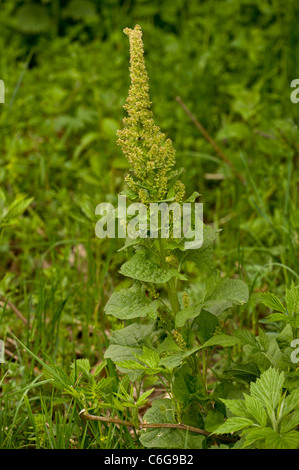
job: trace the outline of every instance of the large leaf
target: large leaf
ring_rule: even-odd
[[[128,319],[139,317],[144,317],[148,315],[152,318],[156,318],[159,303],[157,300],[152,302],[146,297],[142,288],[133,286],[129,289],[123,289],[118,292],[113,293],[106,305],[104,310],[106,314],[112,315],[118,318],[123,320]]]
[[[254,396],[250,396],[246,394],[244,394],[246,407],[248,411],[259,425],[264,427],[267,423],[267,416],[266,412],[263,407],[262,403],[256,398]]]
[[[213,241],[209,239],[204,241],[202,246],[196,250],[190,249],[184,252],[178,252],[177,255],[181,263],[187,261],[192,261],[200,271],[206,274],[210,274],[215,268],[215,263],[213,255],[214,250]]]
[[[110,358],[115,363],[122,361],[135,361],[136,363],[141,362],[136,359],[136,355],[142,354],[144,345],[149,339],[154,328],[153,324],[147,325],[140,325],[135,323],[120,330],[113,331],[110,341],[110,345],[106,351],[104,356],[106,359]],[[128,373],[130,380],[134,381],[141,376],[143,372],[141,369],[137,370],[130,370],[122,367],[118,367],[121,372]]]
[[[202,310],[199,316],[195,320],[193,325],[193,329],[196,333],[196,335],[201,344],[202,343],[203,343],[210,339],[214,332],[219,322],[218,318],[214,315],[209,312]]]
[[[218,315],[225,310],[235,305],[240,305],[245,304],[248,300],[249,294],[248,287],[243,281],[236,279],[221,279],[217,284],[215,288],[211,294],[209,294],[204,303],[204,308],[208,311],[213,314]]]
[[[120,273],[128,277],[142,281],[146,282],[155,283],[163,283],[168,282],[171,278],[176,277],[186,280],[186,277],[178,273],[175,269],[171,269],[167,270],[162,268],[151,258],[149,253],[144,251],[139,251],[127,262],[120,268]]]
[[[198,350],[206,348],[215,346],[230,347],[235,345],[239,343],[239,339],[235,337],[227,335],[221,334],[220,335],[216,335],[211,337],[208,341],[198,348]]]
[[[151,448],[182,449],[201,449],[205,436],[177,429],[161,428],[163,427],[155,429],[146,429],[141,433],[140,438],[141,443],[146,447]],[[175,418],[175,411],[173,403],[170,399],[158,399],[153,401],[152,407],[144,414],[144,421],[147,423],[172,423],[172,424],[176,423]]]
[[[183,327],[188,319],[191,319],[197,317],[200,313],[202,308],[202,304],[198,306],[191,306],[180,311],[176,314],[175,322],[175,326],[178,327]]]

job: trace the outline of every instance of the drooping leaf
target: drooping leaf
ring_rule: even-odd
[[[218,315],[225,310],[235,305],[240,305],[245,304],[248,300],[249,294],[248,287],[243,281],[236,279],[221,279],[217,284],[215,288],[211,294],[205,299],[204,306],[205,310],[206,310],[213,314]]]
[[[203,349],[208,347],[219,346],[226,347],[230,347],[235,345],[239,343],[239,339],[235,337],[227,335],[221,334],[220,335],[216,335],[211,337],[208,341],[198,348],[198,350]]]

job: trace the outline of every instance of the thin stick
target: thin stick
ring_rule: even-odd
[[[246,182],[244,178],[238,171],[234,166],[232,163],[224,153],[202,125],[192,113],[186,105],[182,100],[181,97],[177,96],[176,100],[194,124],[200,131],[205,138],[212,146],[217,153],[224,162],[231,168],[242,183],[244,186]]]
[[[105,422],[108,423],[112,423],[121,425],[128,426],[140,429],[144,428],[150,429],[165,428],[178,429],[188,431],[207,436],[208,437],[213,434],[204,430],[180,423],[181,424],[171,423],[146,423],[140,422],[138,426],[129,421],[126,421],[114,418],[110,418],[102,416],[91,415],[87,413],[85,409],[80,411],[79,416],[83,418],[84,420]],[[234,438],[225,437],[225,436],[214,435],[215,438],[220,439],[226,442],[235,442]]]
[[[28,321],[27,320],[14,304],[7,299],[6,299],[2,297],[0,299],[0,306],[3,306],[8,305],[10,308],[18,317],[25,325],[28,325]]]

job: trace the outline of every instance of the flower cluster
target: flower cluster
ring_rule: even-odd
[[[170,171],[175,163],[175,152],[170,139],[166,139],[165,135],[160,131],[159,127],[155,125],[152,112],[150,108],[151,104],[149,96],[149,82],[144,60],[144,54],[142,38],[142,31],[139,25],[136,25],[134,29],[125,28],[124,32],[129,36],[130,44],[130,70],[131,84],[127,100],[124,107],[128,114],[124,121],[125,128],[118,131],[118,143],[121,147],[131,166],[131,173],[126,177],[126,181],[130,188],[136,193],[140,195],[140,188],[142,191],[143,200],[147,191],[153,197],[161,200],[166,197],[168,190],[168,186]],[[181,196],[184,192],[184,188],[182,182],[178,188]]]

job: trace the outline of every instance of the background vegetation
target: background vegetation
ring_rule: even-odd
[[[249,287],[250,297],[247,305],[233,308],[228,330],[245,327],[256,335],[259,328],[273,335],[280,325],[265,325],[261,322],[270,309],[260,303],[259,293],[269,291],[284,299],[286,288],[298,280],[298,237],[299,221],[298,198],[299,106],[290,102],[290,82],[299,75],[298,2],[277,0],[138,0],[58,0],[38,2],[13,0],[0,2],[0,77],[6,86],[6,103],[0,106],[0,307],[0,336],[5,342],[6,363],[0,365],[0,447],[16,448],[25,447],[133,447],[142,445],[125,429],[82,422],[76,407],[48,383],[40,363],[21,347],[10,331],[34,354],[48,364],[52,361],[69,376],[74,359],[88,358],[91,369],[101,364],[111,331],[124,326],[113,317],[104,315],[104,306],[114,290],[128,286],[128,280],[117,273],[126,255],[121,250],[122,240],[97,239],[94,230],[97,219],[93,213],[97,204],[106,201],[116,203],[128,165],[116,142],[116,130],[122,128],[123,108],[129,85],[127,40],[121,30],[139,23],[144,32],[145,57],[150,79],[150,89],[156,121],[172,140],[177,152],[177,166],[186,168],[182,178],[189,195],[198,190],[203,196],[205,223],[220,229],[215,245],[215,260],[222,275],[243,279]],[[178,95],[222,150],[231,165],[226,163],[197,128],[176,99]],[[100,365],[96,374],[107,379],[116,375],[115,366],[109,361],[102,371]]]

